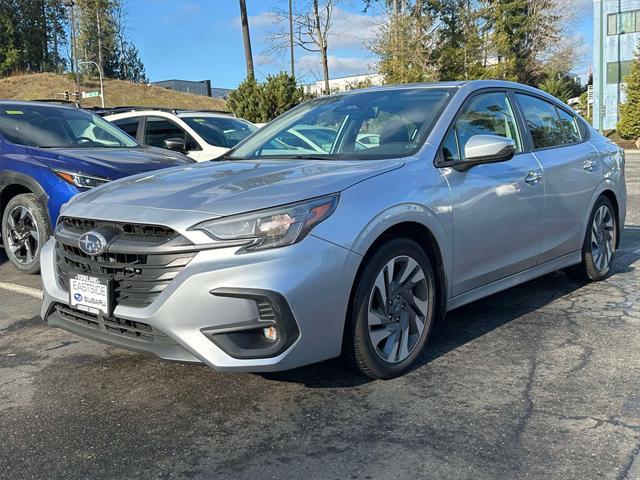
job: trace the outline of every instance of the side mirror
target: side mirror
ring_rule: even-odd
[[[464,149],[465,153],[465,163],[468,167],[474,164],[499,162],[511,160],[516,152],[516,145],[514,140],[496,135],[474,135],[467,142]]]
[[[175,151],[183,152],[187,150],[187,145],[185,140],[177,137],[174,137],[163,140],[164,148]]]

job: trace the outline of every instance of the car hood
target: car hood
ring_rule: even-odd
[[[61,148],[47,149],[29,148],[29,153],[50,168],[67,170],[105,178],[113,180],[132,175],[179,165],[191,164],[193,161],[186,156],[158,148],[141,146],[136,148]]]
[[[82,204],[117,205],[121,206],[194,211],[216,216],[225,216],[289,203],[341,191],[356,183],[381,173],[401,167],[404,163],[402,159],[368,161],[286,160],[270,160],[249,161],[217,161],[170,169],[124,179],[101,186],[82,195],[77,202]]]

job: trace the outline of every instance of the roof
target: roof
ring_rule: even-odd
[[[503,88],[518,89],[538,94],[558,101],[558,99],[541,90],[531,86],[519,83],[501,80],[487,80],[475,80],[457,81],[433,82],[376,86],[360,89],[352,90],[345,92],[338,93],[335,95],[344,95],[355,94],[359,92],[366,92],[418,88],[448,88],[452,89],[455,88],[459,89],[464,87],[470,90],[475,90],[483,88]]]
[[[223,116],[233,116],[234,113],[220,110],[196,110],[174,109],[162,107],[130,106],[120,106],[118,107],[107,108],[103,109],[99,108],[94,112],[104,117],[120,114],[136,112],[141,113],[147,113],[151,112],[154,113],[163,112],[181,116],[192,113],[196,115],[202,115],[206,113],[211,114],[215,114]]]
[[[0,99],[0,105],[9,105],[14,106],[18,105],[27,106],[31,106],[35,105],[40,106],[55,108],[71,108],[75,109],[77,108],[74,103],[68,104],[62,104],[53,102],[41,101],[28,101],[20,100]]]

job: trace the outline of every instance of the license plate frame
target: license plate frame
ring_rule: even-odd
[[[113,304],[113,279],[105,275],[82,272],[72,272],[68,274],[69,297],[69,306],[74,309],[95,315],[110,316],[112,312]]]

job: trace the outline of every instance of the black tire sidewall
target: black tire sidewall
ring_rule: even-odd
[[[583,245],[582,254],[582,259],[585,276],[590,280],[595,281],[603,279],[610,273],[616,250],[612,253],[612,257],[606,269],[602,271],[598,270],[595,264],[591,248],[591,230],[596,213],[601,206],[605,205],[610,210],[613,222],[614,247],[617,243],[618,227],[616,213],[611,201],[606,196],[600,196],[594,205],[588,222]]]
[[[34,274],[40,272],[40,253],[44,244],[50,236],[51,232],[47,215],[45,210],[38,198],[33,194],[21,194],[12,198],[8,203],[4,211],[2,219],[2,237],[6,254],[9,260],[16,268],[22,272],[30,274]],[[8,217],[10,212],[17,206],[22,206],[28,209],[33,218],[37,224],[38,230],[38,247],[34,256],[34,260],[28,264],[24,264],[17,261],[9,251],[8,246]]]
[[[400,375],[410,368],[422,351],[428,339],[435,315],[436,309],[435,278],[429,258],[420,246],[412,240],[406,239],[393,239],[382,245],[367,261],[358,278],[352,305],[350,322],[352,327],[351,348],[356,365],[368,377],[387,379]],[[392,364],[385,361],[378,356],[370,339],[368,329],[368,308],[369,296],[378,273],[392,258],[403,255],[413,258],[420,266],[424,272],[428,288],[428,310],[423,335],[414,349],[408,357],[401,362]]]

